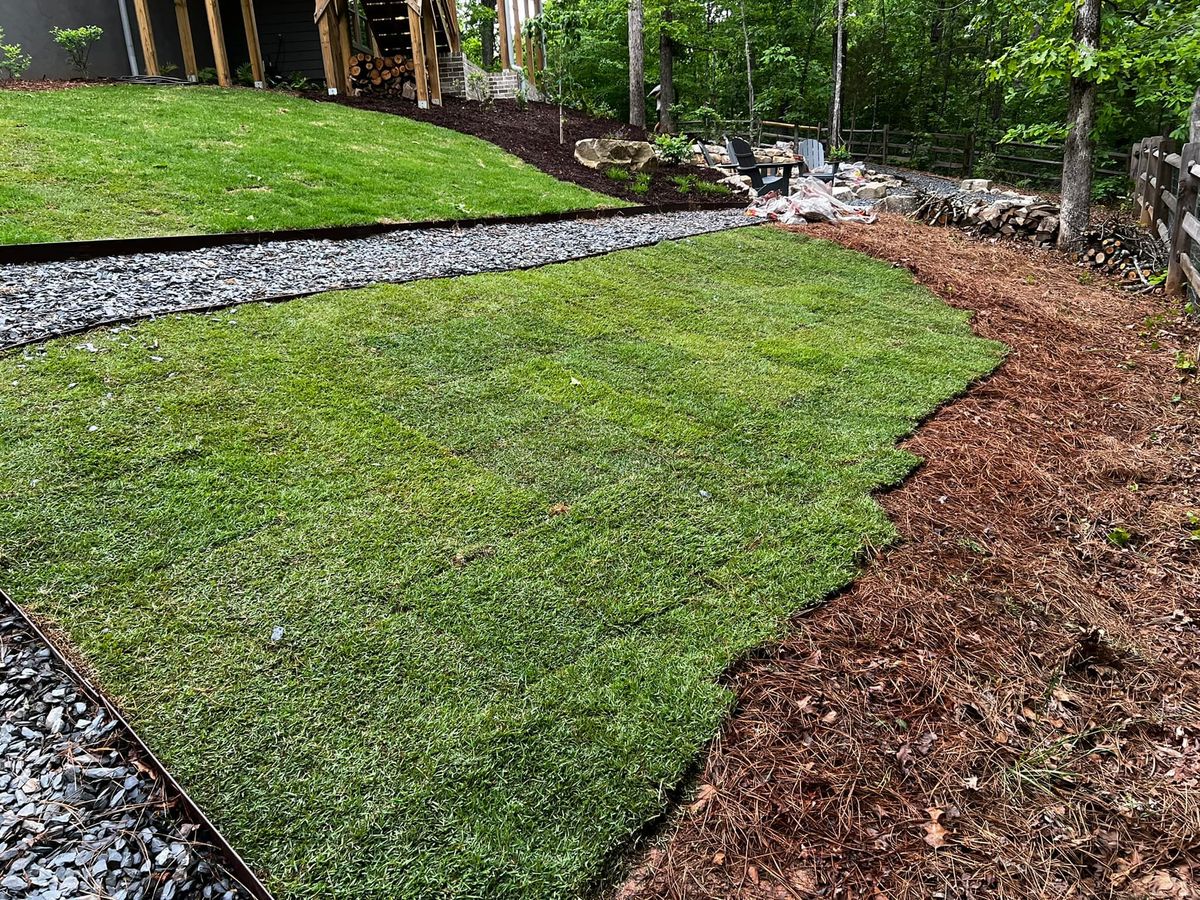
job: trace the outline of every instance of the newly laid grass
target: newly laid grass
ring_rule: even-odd
[[[248,89],[181,88],[120,85],[37,92],[0,91],[0,243],[267,229],[546,212],[615,204],[620,202],[555,179],[478,138],[404,118]]]
[[[1001,348],[972,336],[964,313],[948,308],[899,271],[828,244],[755,228],[527,272],[360,290],[65,339],[0,360],[0,584],[67,634],[166,761],[282,897],[573,897],[595,880],[715,732],[731,697],[714,679],[737,655],[778,635],[786,616],[848,582],[863,544],[889,541],[894,532],[869,492],[903,477],[917,461],[894,444],[918,419],[997,363]]]

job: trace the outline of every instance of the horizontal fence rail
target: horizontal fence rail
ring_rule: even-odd
[[[1050,184],[1061,179],[1063,162],[1063,144],[988,141],[980,138],[973,132],[958,133],[919,132],[882,127],[843,129],[842,136],[854,159],[922,169],[952,176],[970,177],[979,167],[983,156],[987,155],[986,174]],[[796,149],[803,139],[827,140],[828,132],[824,125],[805,125],[766,120],[732,119],[704,119],[680,122],[680,131],[713,140],[727,134],[749,136],[754,143],[791,143]],[[1101,177],[1124,177],[1129,165],[1129,153],[1098,150],[1095,174]]]
[[[1200,297],[1200,208],[1197,203],[1200,192],[1200,142],[1182,144],[1168,137],[1150,137],[1142,140],[1131,149],[1128,173],[1133,182],[1133,197],[1140,224],[1158,236],[1170,248],[1166,285],[1168,295]]]

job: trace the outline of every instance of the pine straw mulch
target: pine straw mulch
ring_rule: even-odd
[[[880,499],[903,535],[900,544],[879,552],[854,586],[801,620],[788,638],[730,673],[737,708],[704,762],[693,793],[617,895],[631,898],[968,897],[1199,897],[1200,877],[1200,547],[1188,515],[1200,513],[1200,450],[1196,380],[1175,370],[1175,348],[1197,352],[1196,339],[1160,300],[1124,295],[1053,254],[974,240],[886,215],[874,227],[808,228],[812,233],[900,265],[953,305],[976,311],[976,331],[1009,344],[1011,355],[993,375],[931,417],[905,445],[927,461],[913,478]]]

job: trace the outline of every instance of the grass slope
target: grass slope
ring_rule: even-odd
[[[620,203],[553,178],[482,140],[412,120],[248,89],[174,88],[122,85],[39,92],[0,91],[0,243],[199,232],[217,232],[556,211]]]
[[[0,362],[0,584],[64,629],[182,780],[284,897],[571,897],[585,888],[638,825],[663,808],[665,792],[713,734],[731,700],[714,679],[737,655],[777,635],[786,616],[851,580],[863,544],[888,541],[894,532],[869,492],[903,477],[917,460],[894,444],[921,417],[998,362],[1000,347],[972,336],[964,313],[947,308],[903,273],[831,245],[755,228],[527,272],[391,286],[149,323],[127,331],[61,340]]]

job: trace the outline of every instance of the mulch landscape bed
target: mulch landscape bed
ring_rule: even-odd
[[[694,200],[701,202],[724,201],[737,202],[737,198],[697,193],[682,194],[672,180],[675,175],[691,176],[699,181],[716,182],[723,178],[721,173],[695,166],[661,166],[653,173],[649,190],[641,195],[629,190],[629,183],[611,180],[604,171],[589,169],[574,158],[574,148],[577,141],[588,138],[612,138],[653,141],[653,133],[615,120],[590,116],[577,110],[564,109],[564,142],[559,142],[558,106],[542,103],[529,103],[522,110],[514,100],[498,100],[488,104],[445,97],[443,106],[421,110],[413,102],[398,96],[363,96],[355,98],[337,98],[338,102],[364,109],[401,115],[461,132],[489,141],[556,178],[632,202],[649,205]],[[314,99],[327,100],[335,99],[322,95],[312,95]]]
[[[620,898],[987,897],[1200,897],[1200,451],[1196,378],[1181,370],[1197,352],[1197,336],[1164,301],[1123,294],[1053,254],[968,238],[885,215],[875,227],[809,228],[809,232],[902,266],[952,305],[976,311],[975,330],[1012,348],[1001,369],[928,420],[905,445],[927,461],[913,478],[880,499],[903,535],[901,544],[878,553],[852,588],[797,623],[791,637],[739,666],[728,678],[738,700],[730,722],[711,748],[688,799],[618,892]]]

